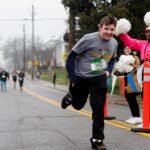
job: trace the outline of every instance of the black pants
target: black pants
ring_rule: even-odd
[[[88,96],[90,95],[90,105],[92,109],[92,118],[93,122],[92,129],[92,138],[100,139],[104,139],[104,107],[106,98],[107,88],[107,79],[105,74],[91,79],[87,79],[79,77],[77,77],[77,81],[74,86],[73,88],[71,85],[69,89],[71,93],[73,98],[72,102],[72,106],[76,109],[78,110],[82,109],[87,101]]]
[[[136,99],[137,95],[137,93],[127,93],[127,91],[125,91],[125,97],[129,105],[130,110],[133,117],[140,117],[140,114],[139,105]]]

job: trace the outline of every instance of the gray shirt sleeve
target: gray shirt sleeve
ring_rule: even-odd
[[[75,45],[72,49],[75,53],[80,54],[86,50],[87,48],[88,42],[87,37],[85,34]]]

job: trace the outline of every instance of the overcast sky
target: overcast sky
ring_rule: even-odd
[[[67,26],[66,19],[67,21],[67,13],[64,7],[61,3],[61,0],[0,0],[0,47],[1,47],[5,40],[12,37],[21,37],[23,34],[23,24],[25,24],[26,28],[26,35],[30,36],[32,32],[32,26],[31,21],[14,21],[12,20],[18,19],[31,19],[32,17],[32,5],[34,5],[35,11],[35,35],[37,35],[41,36],[44,42],[45,42],[49,41],[53,36],[53,38],[57,38],[63,33]],[[0,53],[0,61],[2,64],[2,56]],[[50,19],[48,20],[37,20],[39,19]],[[12,21],[3,21],[5,20],[10,20]]]

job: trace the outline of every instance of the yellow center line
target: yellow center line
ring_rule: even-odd
[[[24,88],[24,91],[29,94],[33,96],[34,97],[35,97],[40,100],[51,104],[55,106],[61,107],[60,104],[60,102],[58,102],[55,100],[50,99],[44,96],[41,96],[41,95],[30,90],[31,89]],[[136,126],[128,124],[124,122],[117,120],[105,120],[105,124],[106,123],[113,126],[123,129],[130,131],[132,127],[133,128],[136,128]],[[91,118],[92,114],[92,112],[88,111],[83,109],[79,111],[80,110],[76,110],[72,107],[70,106],[66,109],[68,110],[79,113],[83,115]],[[144,135],[142,136],[150,137],[150,134],[146,133],[142,133],[138,132],[137,134]]]

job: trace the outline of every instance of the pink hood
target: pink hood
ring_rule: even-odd
[[[119,36],[122,42],[127,46],[134,50],[140,51],[141,56],[141,60],[145,60],[143,59],[148,58],[150,60],[149,56],[150,58],[150,43],[147,42],[149,41],[143,40],[139,40],[131,38],[128,34],[122,34]],[[146,57],[143,56],[145,55]]]

